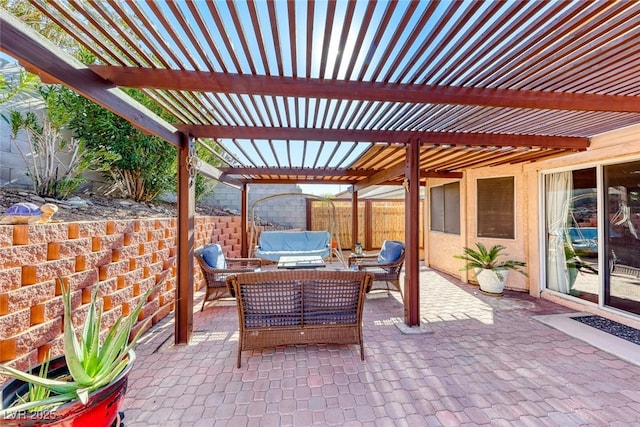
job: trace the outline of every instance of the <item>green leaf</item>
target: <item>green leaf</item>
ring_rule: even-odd
[[[13,378],[18,379],[31,384],[35,384],[49,389],[57,393],[62,394],[70,392],[74,392],[77,388],[77,383],[69,381],[61,381],[27,373],[5,365],[0,364],[0,375],[9,376]]]
[[[454,255],[455,258],[465,261],[465,265],[460,270],[481,269],[489,269],[495,271],[498,269],[503,269],[514,270],[519,272],[526,276],[526,272],[521,269],[527,264],[516,260],[507,260],[501,261],[497,259],[501,256],[505,256],[502,252],[507,248],[502,245],[494,245],[488,249],[482,242],[477,242],[475,248],[463,247],[463,253],[458,255]]]
[[[52,396],[42,400],[35,401],[31,401],[9,407],[0,411],[0,418],[6,418],[10,417],[14,414],[21,413],[25,411],[32,411],[38,408],[56,406],[73,400],[77,398],[77,394],[74,392]]]
[[[83,350],[75,333],[72,321],[71,310],[71,291],[69,286],[68,288],[60,278],[59,282],[62,289],[62,293],[64,309],[64,328],[63,339],[65,351],[65,357],[69,371],[74,380],[83,386],[91,384],[92,380],[85,370],[83,364]]]

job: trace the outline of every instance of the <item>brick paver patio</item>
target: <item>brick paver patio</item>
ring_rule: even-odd
[[[357,346],[302,346],[243,352],[242,368],[236,369],[237,335],[237,314],[234,300],[227,300],[209,304],[203,313],[195,312],[193,342],[187,346],[173,346],[173,323],[166,320],[155,326],[137,347],[138,358],[129,379],[129,387],[123,407],[125,426],[339,426],[456,426],[460,425],[569,426],[621,426],[640,425],[640,367],[567,335],[534,319],[536,315],[570,312],[564,307],[520,293],[508,292],[501,298],[481,294],[477,288],[426,269],[421,274],[421,310],[423,334],[405,334],[395,325],[403,320],[403,308],[397,295],[376,290],[367,297],[364,316],[365,362],[361,361]]]

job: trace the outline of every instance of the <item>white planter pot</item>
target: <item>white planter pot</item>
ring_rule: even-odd
[[[507,281],[509,270],[500,270],[501,278],[497,275],[495,271],[488,269],[483,269],[476,273],[476,277],[482,291],[486,292],[491,293],[499,294],[503,292],[506,281]]]

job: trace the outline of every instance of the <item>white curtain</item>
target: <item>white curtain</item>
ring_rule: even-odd
[[[548,236],[547,269],[547,288],[566,294],[569,293],[569,274],[565,257],[564,248],[564,244],[571,198],[573,188],[572,173],[569,171],[551,174],[546,176],[546,225]]]

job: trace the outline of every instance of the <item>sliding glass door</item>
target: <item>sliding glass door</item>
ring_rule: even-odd
[[[626,163],[604,166],[603,173],[605,191],[604,208],[608,218],[608,223],[605,229],[605,249],[608,260],[609,274],[605,275],[604,304],[619,309],[640,315],[640,161]]]
[[[598,301],[600,285],[598,270],[598,225],[596,168],[578,170],[548,174],[545,178],[545,200],[546,254],[547,288],[562,293],[571,295],[594,302]]]
[[[596,167],[546,174],[544,182],[545,187],[546,275],[546,288],[558,292],[631,313],[640,314],[640,161],[602,165],[602,183],[598,182]],[[602,212],[598,211],[598,194],[602,200]],[[603,262],[599,264],[600,256]]]

